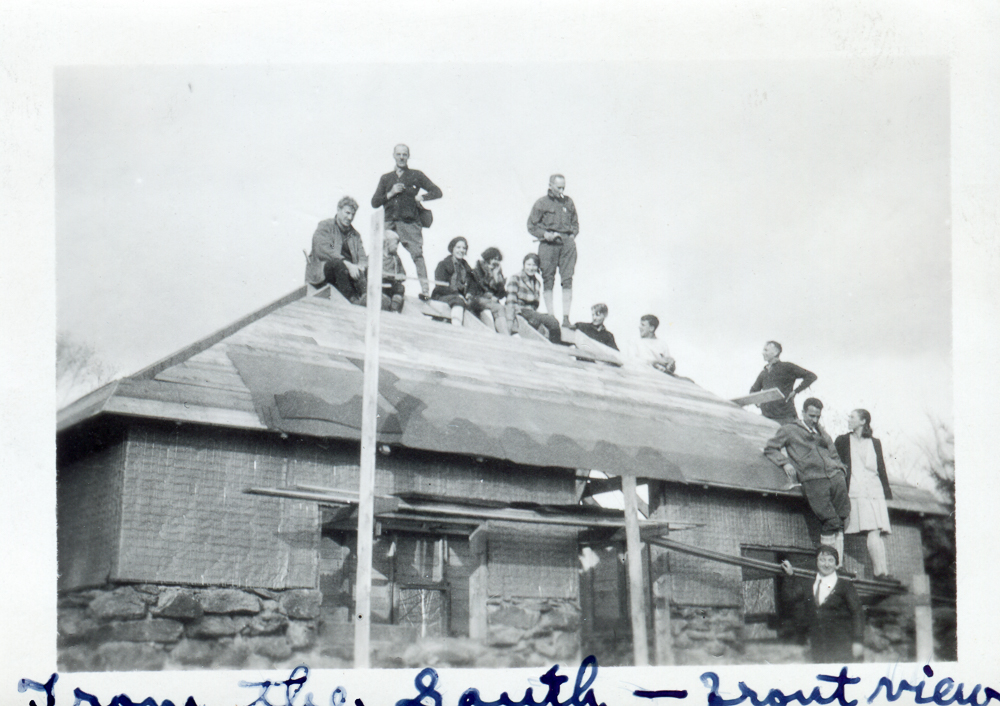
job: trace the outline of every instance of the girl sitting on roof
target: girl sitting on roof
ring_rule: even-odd
[[[524,258],[522,271],[510,277],[506,287],[506,318],[510,332],[517,332],[515,316],[519,315],[533,328],[540,331],[544,329],[552,343],[561,343],[561,331],[558,320],[554,316],[538,312],[542,284],[538,276],[540,261],[538,254],[530,253]]]
[[[469,290],[470,296],[470,310],[477,315],[490,327],[503,334],[509,334],[504,308],[500,302],[506,295],[506,282],[501,268],[502,254],[497,247],[489,247],[483,253],[472,272]]]
[[[435,269],[435,287],[431,295],[431,299],[445,302],[451,309],[451,316],[452,324],[462,326],[464,311],[469,305],[468,289],[472,276],[471,268],[465,259],[468,249],[468,241],[463,237],[459,236],[451,240],[448,246],[450,255],[441,261]]]

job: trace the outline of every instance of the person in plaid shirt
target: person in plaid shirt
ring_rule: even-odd
[[[510,277],[507,282],[506,291],[506,316],[509,330],[513,333],[517,331],[515,317],[518,313],[531,326],[540,332],[543,327],[552,343],[561,343],[561,331],[558,320],[550,314],[545,314],[537,312],[542,286],[538,276],[540,260],[538,254],[530,253],[524,257],[522,271]]]

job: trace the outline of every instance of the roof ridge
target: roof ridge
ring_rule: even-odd
[[[308,289],[303,285],[290,293],[239,319],[233,323],[198,341],[156,362],[137,372],[121,379],[139,380],[151,379],[168,368],[178,364],[204,351],[252,323],[257,321],[273,312],[305,297]]]

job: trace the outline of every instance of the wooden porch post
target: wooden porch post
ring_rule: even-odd
[[[379,347],[382,271],[382,250],[384,223],[384,211],[380,208],[375,213],[372,220],[373,235],[367,277],[367,313],[365,337],[365,359],[363,375],[363,388],[358,510],[356,596],[354,622],[354,668],[367,669],[370,665],[370,619],[374,513],[376,438],[378,399]]]
[[[916,574],[913,581],[916,645],[916,658],[919,664],[930,664],[934,658],[933,622],[932,617],[929,576],[925,574]]]
[[[630,610],[633,644],[634,666],[649,666],[644,586],[642,564],[642,557],[635,475],[622,475],[622,490],[624,498],[624,506],[629,582]]]

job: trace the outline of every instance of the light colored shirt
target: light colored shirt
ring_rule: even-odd
[[[635,363],[653,366],[654,363],[663,362],[662,359],[671,357],[666,341],[658,338],[641,338],[630,343],[627,352],[628,357]]]
[[[813,594],[816,599],[817,605],[822,605],[827,599],[832,592],[837,582],[838,578],[836,571],[824,577],[818,574],[813,587]]]

